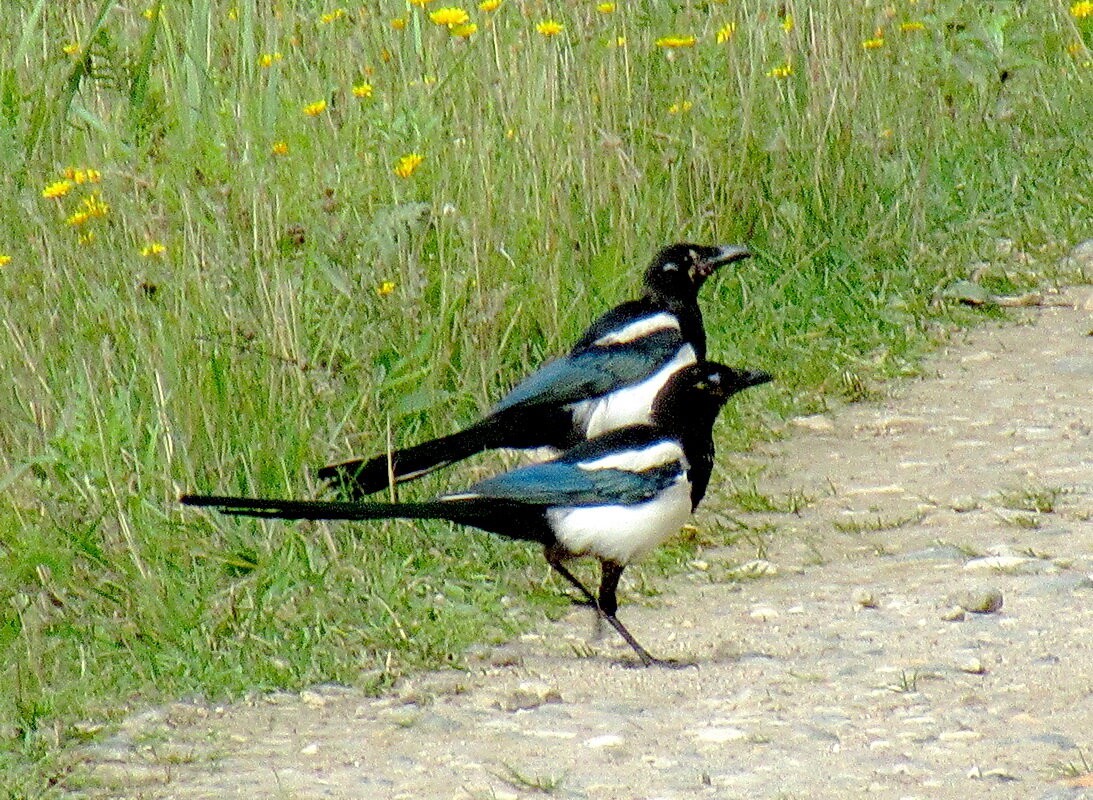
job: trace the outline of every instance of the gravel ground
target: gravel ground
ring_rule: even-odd
[[[749,522],[774,525],[765,560],[739,564],[755,552],[749,545],[704,553],[690,571],[660,583],[664,593],[645,603],[624,592],[621,617],[652,653],[697,661],[698,667],[679,670],[621,668],[629,652],[612,637],[589,643],[590,615],[586,608],[515,642],[479,653],[469,670],[420,674],[379,699],[333,685],[221,707],[179,702],[132,716],[117,734],[88,748],[78,775],[93,794],[137,798],[619,798],[915,798],[1093,799],[1093,296],[1088,287],[1047,299],[1058,304],[1022,311],[1024,324],[981,328],[945,348],[927,365],[927,378],[890,387],[888,398],[791,422],[791,435],[748,456],[766,467],[757,488],[774,497],[812,500],[796,513],[743,515]],[[705,511],[695,523],[717,525],[718,515]]]

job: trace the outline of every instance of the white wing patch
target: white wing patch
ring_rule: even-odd
[[[591,461],[579,462],[575,465],[582,470],[591,471],[607,469],[614,469],[632,472],[641,472],[651,468],[674,462],[686,463],[682,448],[675,440],[656,441],[653,445],[644,448],[613,452]]]
[[[625,565],[647,553],[679,531],[691,512],[690,483],[682,473],[671,485],[651,500],[631,505],[554,508],[547,511],[548,522],[562,545],[576,555],[592,555]]]
[[[618,330],[609,333],[594,341],[594,345],[603,346],[628,343],[644,337],[656,331],[668,329],[680,329],[679,319],[674,315],[667,312],[661,312],[650,316],[641,318],[630,323]]]
[[[635,424],[651,424],[651,406],[658,392],[673,374],[697,361],[695,351],[689,343],[679,349],[675,356],[658,371],[639,383],[617,390],[606,395],[572,404],[574,420],[585,429],[585,436],[590,439],[600,434]]]

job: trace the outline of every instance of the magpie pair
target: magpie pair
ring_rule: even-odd
[[[618,305],[598,318],[565,356],[545,365],[514,388],[484,418],[459,432],[368,459],[351,460],[321,468],[317,476],[330,482],[344,497],[359,499],[396,483],[413,479],[487,449],[504,448],[563,451],[597,435],[633,424],[650,423],[653,398],[675,372],[706,357],[706,339],[698,297],[699,289],[718,267],[750,257],[746,248],[735,246],[710,246],[684,243],[667,246],[658,253],[645,271],[642,297]]]
[[[674,372],[653,399],[648,422],[622,427],[580,442],[555,459],[485,479],[460,492],[445,494],[431,501],[398,503],[299,501],[222,496],[184,495],[182,504],[211,507],[230,515],[288,519],[363,520],[392,518],[449,520],[514,539],[542,543],[547,561],[624,638],[644,665],[679,666],[676,662],[654,659],[617,618],[617,587],[624,567],[676,533],[704,496],[715,458],[712,431],[718,413],[732,394],[772,379],[766,372],[738,370],[702,360]],[[602,563],[598,596],[592,594],[564,565],[568,559],[588,554]]]

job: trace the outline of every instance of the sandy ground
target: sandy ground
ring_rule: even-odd
[[[590,613],[584,608],[518,641],[480,653],[469,669],[419,675],[377,699],[334,685],[222,707],[180,702],[134,715],[115,735],[88,748],[78,775],[95,795],[135,798],[663,798],[942,798],[1093,798],[1093,322],[1091,290],[1086,286],[1050,300],[1061,304],[1021,311],[1021,323],[984,327],[954,341],[927,364],[926,378],[886,387],[887,398],[792,422],[789,436],[747,457],[766,466],[757,489],[775,498],[810,502],[796,512],[740,515],[750,525],[772,525],[764,560],[752,562],[754,544],[703,553],[688,572],[661,582],[662,594],[646,602],[624,592],[620,616],[651,652],[698,662],[685,670],[623,668],[630,655],[613,637],[589,643]],[[712,528],[726,518],[705,510],[695,524]]]

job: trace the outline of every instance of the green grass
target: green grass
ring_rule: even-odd
[[[778,384],[742,397],[719,425],[723,453],[746,444],[770,416],[822,409],[825,396],[867,397],[873,380],[911,372],[940,322],[975,320],[985,312],[931,307],[936,292],[1012,239],[1044,281],[1068,244],[1091,235],[1088,166],[1093,160],[1092,19],[1074,19],[1062,3],[936,1],[865,3],[790,4],[792,27],[771,1],[724,4],[622,2],[608,15],[591,3],[532,6],[508,0],[494,13],[468,8],[479,30],[461,41],[403,2],[376,0],[324,23],[326,7],[304,2],[116,4],[12,0],[0,42],[0,320],[0,649],[0,786],[17,797],[43,792],[79,719],[112,719],[132,704],[195,691],[217,696],[331,679],[379,687],[404,670],[456,659],[469,641],[506,637],[560,602],[539,556],[525,547],[437,525],[284,525],[220,520],[176,507],[180,490],[308,496],[318,491],[311,470],[329,460],[447,431],[473,419],[529,369],[559,351],[602,309],[635,292],[642,265],[663,244],[678,240],[747,242],[758,257],[715,279],[703,293],[713,358],[776,371]],[[464,482],[500,463],[491,457],[409,488],[419,495]],[[51,200],[41,195],[69,167],[102,174]],[[94,192],[110,210],[69,226]],[[694,47],[657,48],[658,37],[695,34]],[[392,170],[410,152],[426,159],[409,178]],[[547,39],[534,26],[552,16],[565,31]],[[720,44],[715,33],[731,21],[737,31]],[[861,47],[882,26],[884,47]],[[323,99],[327,108],[311,117],[302,109]]]

